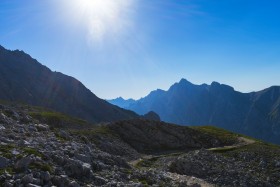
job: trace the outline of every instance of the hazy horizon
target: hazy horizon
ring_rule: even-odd
[[[197,1],[167,0],[156,0],[152,1],[144,0],[74,0],[70,1],[62,0],[58,2],[54,0],[44,1],[28,0],[24,1],[16,0],[0,0],[0,45],[11,50],[19,49],[24,51],[51,69],[74,77],[79,80],[97,96],[104,99],[112,99],[118,97],[138,99],[147,95],[155,89],[167,90],[171,85],[183,78],[195,84],[210,84],[214,81],[231,86],[236,90],[242,92],[258,91],[274,85],[280,85],[280,57],[279,53],[280,47],[280,1],[274,1],[230,0],[225,2],[201,0]]]

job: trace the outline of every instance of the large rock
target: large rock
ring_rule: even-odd
[[[29,165],[31,164],[32,160],[30,157],[25,157],[16,162],[15,167],[15,169],[20,170],[24,170],[28,169]]]
[[[29,175],[25,175],[22,179],[21,182],[26,185],[27,184],[28,184],[33,182],[33,177],[30,173]]]
[[[80,179],[87,178],[87,179],[91,177],[93,173],[92,172],[90,164],[84,163],[80,161],[71,159],[69,159],[64,167],[64,169],[66,172],[66,173],[68,176]]]
[[[4,168],[8,166],[9,160],[4,157],[1,157],[0,155],[0,169]]]
[[[48,131],[49,130],[49,126],[45,124],[37,124],[36,127],[39,131]]]

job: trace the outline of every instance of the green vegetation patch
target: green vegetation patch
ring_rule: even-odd
[[[197,130],[203,133],[205,133],[211,136],[215,137],[221,141],[222,141],[223,144],[227,144],[228,145],[233,144],[238,142],[238,137],[242,136],[241,135],[228,131],[224,129],[211,126],[200,126],[198,127],[192,127],[192,128]]]
[[[6,145],[0,145],[0,155],[6,158],[11,159],[13,156],[11,152],[13,148],[14,150],[15,146],[16,145],[10,144]]]
[[[48,164],[44,163],[34,162],[36,163],[31,163],[29,167],[31,169],[35,169],[43,171],[47,171],[51,173],[53,170],[52,166]]]
[[[2,169],[0,169],[0,175],[4,174],[6,172],[10,174],[13,174],[15,172],[13,168],[9,167]]]
[[[22,148],[23,153],[27,154],[28,155],[34,155],[39,157],[43,157],[43,155],[35,149],[34,148],[24,147],[26,148]]]
[[[238,158],[241,153],[251,153],[257,156],[261,157],[266,158],[269,160],[275,158],[279,158],[280,152],[280,146],[279,146],[272,144],[261,142],[255,142],[255,143],[237,148],[229,151],[222,152],[225,156],[229,156],[233,157]]]
[[[145,167],[150,168],[154,165],[154,163],[161,157],[155,157],[148,159],[144,159],[138,162],[135,166],[137,168]]]
[[[80,119],[71,117],[60,113],[48,111],[49,112],[43,111],[39,112],[30,112],[29,115],[35,119],[40,120],[38,121],[46,123],[52,127],[59,128],[79,128],[86,127],[90,125],[87,121]]]
[[[91,141],[98,144],[99,142],[98,140],[102,139],[101,137],[113,138],[117,138],[119,136],[113,132],[110,128],[105,125],[101,125],[103,126],[96,126],[89,129],[83,130],[72,130],[71,133],[73,133],[75,135],[85,136],[86,137]]]

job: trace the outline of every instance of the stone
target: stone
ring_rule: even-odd
[[[72,177],[79,178],[84,178],[82,177],[89,178],[92,173],[90,164],[84,163],[77,160],[69,159],[65,167],[64,168],[66,172],[66,174]]]
[[[28,130],[31,132],[37,132],[37,128],[35,126],[31,125],[28,127]]]
[[[41,180],[37,178],[33,178],[33,180],[32,184],[39,185],[41,185]],[[34,176],[33,175],[33,177],[34,177]]]
[[[28,141],[24,140],[20,140],[19,142],[19,146],[23,146],[21,147],[26,146],[30,145],[30,144]]]
[[[63,138],[64,139],[69,140],[70,138],[69,132],[68,134],[66,131],[62,130],[59,131],[59,136]]]
[[[276,167],[280,167],[280,161],[276,161],[275,166]]]
[[[26,187],[41,187],[41,186],[33,184],[27,184]]]
[[[4,187],[13,187],[14,185],[10,182],[5,182],[3,186]]]
[[[49,130],[49,126],[45,124],[37,124],[36,127],[39,131],[48,131]]]
[[[51,176],[49,172],[47,171],[45,172],[41,172],[41,178],[44,182],[48,182],[51,178]]]
[[[63,175],[59,176],[55,176],[52,178],[52,182],[55,186],[64,187],[68,187],[70,183],[70,181],[68,177],[69,176]]]
[[[99,186],[103,185],[107,183],[107,180],[99,176],[94,176],[94,184],[98,185]]]
[[[18,150],[14,149],[10,152],[14,155],[19,155],[20,153]]]
[[[5,168],[8,166],[9,160],[4,157],[1,157],[0,155],[0,169]]]
[[[33,182],[33,178],[32,174],[28,174],[30,175],[25,175],[21,180],[22,183],[26,185],[26,184],[31,183]]]
[[[86,163],[90,163],[91,161],[91,157],[87,156],[83,154],[77,154],[76,153],[75,158],[81,161]]]
[[[16,162],[15,167],[15,169],[19,170],[23,170],[27,169],[30,164],[31,164],[32,160],[30,157],[25,157]]]
[[[80,186],[76,181],[72,181],[69,185],[69,187],[80,187]]]

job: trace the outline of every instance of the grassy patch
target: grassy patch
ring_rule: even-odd
[[[101,137],[114,138],[118,137],[117,135],[106,126],[105,125],[103,126],[96,126],[86,130],[72,130],[71,133],[75,135],[82,136],[84,136],[88,138],[88,140],[97,144],[101,142],[98,141],[102,139]]]
[[[149,186],[147,180],[145,179],[139,179],[139,182],[145,186],[143,187],[148,187]]]
[[[39,157],[43,157],[43,155],[37,151],[37,150],[33,148],[26,147],[22,149],[23,153],[27,154],[28,155],[32,155],[32,154]]]
[[[80,128],[91,125],[87,121],[80,119],[71,117],[60,113],[54,112],[48,112],[42,111],[44,112],[30,112],[29,115],[35,119],[40,120],[38,121],[46,123],[49,125],[53,127],[62,128],[66,128],[73,127]]]
[[[158,157],[154,157],[149,159],[144,159],[138,162],[135,166],[137,168],[145,167],[149,168],[153,167],[154,163],[160,158],[161,158],[159,155]]]
[[[4,109],[3,114],[8,117],[12,117],[14,120],[14,115],[13,111],[9,110],[5,110]]]
[[[4,174],[6,172],[10,174],[13,174],[14,172],[13,168],[9,167],[2,169],[0,169],[0,175]]]
[[[99,127],[94,127],[90,129],[84,130],[73,131],[74,134],[81,135],[101,135],[99,134],[104,135],[111,135],[109,136],[113,135],[113,132],[106,126],[97,126]]]
[[[230,151],[231,152],[224,153],[227,154],[229,157],[230,155],[232,156],[240,154],[242,152],[249,152],[257,154],[260,156],[270,158],[275,157],[279,157],[280,153],[280,147],[276,145],[261,142],[257,142],[255,143],[241,147],[238,148]]]
[[[43,171],[47,171],[51,173],[53,170],[53,169],[49,164],[41,163],[34,163],[30,164],[29,168],[32,169],[37,169]]]
[[[102,144],[102,142],[107,141],[113,141],[117,138],[118,138],[116,134],[110,130],[107,126],[103,125],[105,126],[95,126],[87,129],[77,130],[71,130],[70,133],[75,136],[77,136],[79,137],[81,141],[94,143],[94,144],[98,146]]]
[[[224,129],[211,126],[200,126],[198,127],[192,127],[192,128],[197,130],[203,133],[205,133],[211,136],[215,137],[220,140],[225,144],[233,144],[237,142],[238,142],[238,137],[242,136],[241,135],[228,131]]]
[[[0,150],[1,154],[0,155],[6,158],[10,159],[14,156],[11,154],[12,149],[16,148],[15,147],[14,145],[10,144],[6,145],[0,145]]]

